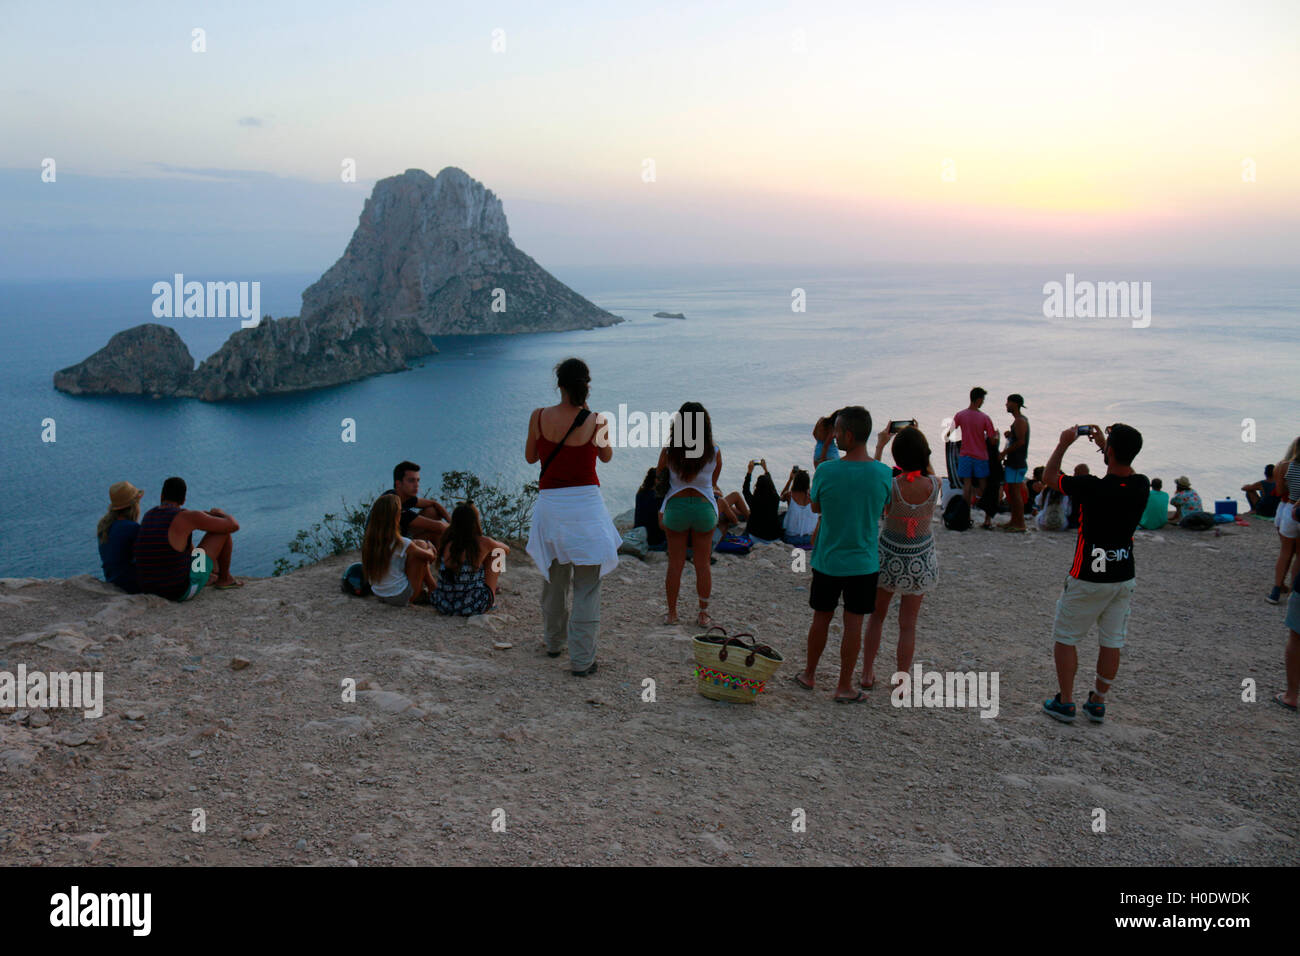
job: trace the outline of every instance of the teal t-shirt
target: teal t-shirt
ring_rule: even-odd
[[[878,533],[880,517],[891,493],[892,470],[879,461],[854,461],[839,459],[823,463],[814,474],[810,492],[811,499],[820,509],[820,526],[811,562],[813,569],[824,574],[842,576],[871,574],[879,571]]]
[[[1165,526],[1167,522],[1170,497],[1168,493],[1152,489],[1149,494],[1146,506],[1138,525],[1147,530],[1155,530]]]

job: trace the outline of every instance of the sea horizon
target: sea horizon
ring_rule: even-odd
[[[1057,431],[1081,418],[1131,421],[1147,436],[1138,469],[1166,481],[1187,473],[1206,501],[1229,496],[1278,458],[1292,437],[1285,419],[1286,349],[1260,350],[1257,343],[1300,344],[1293,305],[1300,285],[1288,269],[1222,267],[1218,270],[972,265],[873,264],[853,270],[698,265],[621,270],[607,266],[553,270],[558,279],[627,322],[610,328],[557,333],[432,337],[439,352],[412,369],[337,386],[234,402],[63,395],[52,390],[51,375],[103,346],[113,333],[147,320],[175,327],[199,363],[233,332],[231,320],[152,318],[150,286],[138,279],[0,283],[0,323],[13,345],[5,362],[7,400],[18,412],[5,426],[14,496],[0,508],[6,542],[0,576],[99,573],[92,532],[113,480],[131,480],[153,501],[160,481],[172,473],[188,478],[193,507],[224,507],[242,522],[236,541],[236,572],[268,575],[294,535],[326,513],[387,487],[392,464],[406,457],[423,465],[423,488],[436,497],[442,471],[469,470],[514,489],[536,476],[521,456],[528,409],[554,401],[552,365],[573,353],[592,365],[594,410],[672,411],[689,395],[709,407],[724,455],[723,490],[739,490],[748,459],[766,457],[779,486],[792,465],[811,466],[812,420],[840,405],[863,402],[877,420],[917,417],[941,463],[940,428],[977,384],[991,392],[985,408],[1001,431],[1009,423],[1000,400],[1012,391],[1024,394],[1032,429],[1030,466],[1044,463]],[[1127,319],[1060,320],[1043,317],[1043,285],[1074,272],[1080,280],[1152,282],[1151,327],[1135,329]],[[598,470],[611,515],[628,509],[653,450],[616,448],[614,461]],[[21,506],[43,487],[41,456],[78,471],[78,493],[54,518]],[[289,316],[315,273],[267,275],[261,312]],[[292,475],[324,462],[338,478],[335,485]],[[340,421],[357,420],[358,442],[342,443]],[[40,421],[53,417],[58,441],[42,443]],[[173,429],[175,449],[156,447],[159,429]],[[405,405],[411,411],[407,424],[381,410]],[[1242,441],[1244,419],[1255,419],[1255,441]],[[686,313],[686,321],[651,318],[659,310]],[[804,312],[791,311],[796,289],[804,289]],[[45,313],[39,326],[23,319],[38,308]],[[74,515],[77,535],[62,540]]]

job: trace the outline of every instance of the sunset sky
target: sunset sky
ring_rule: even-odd
[[[217,4],[167,3],[12,5],[0,10],[0,119],[1,277],[147,274],[179,247],[207,268],[323,269],[341,252],[374,180],[409,169],[460,166],[503,198],[515,241],[545,265],[715,262],[1020,261],[1135,261],[1281,265],[1300,259],[1300,3],[1007,3],[990,12],[969,4],[761,3],[483,3],[445,9],[426,3]],[[357,184],[339,181],[344,158],[357,160]],[[40,182],[45,157],[57,161],[57,183]],[[194,28],[206,31],[206,53],[192,52]],[[654,160],[655,182],[643,181],[644,161]]]

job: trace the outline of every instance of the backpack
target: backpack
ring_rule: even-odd
[[[364,576],[362,564],[358,562],[350,565],[342,575],[341,589],[345,595],[363,597],[371,595],[371,589]]]
[[[754,545],[749,533],[728,533],[723,536],[714,549],[719,552],[737,554],[748,554]]]
[[[969,503],[961,495],[951,499],[943,511],[942,520],[945,528],[954,531],[965,531],[971,527],[971,511]]]

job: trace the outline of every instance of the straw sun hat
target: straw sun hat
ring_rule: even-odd
[[[113,484],[110,488],[110,506],[113,510],[128,507],[142,497],[144,493],[128,482],[122,481]]]

